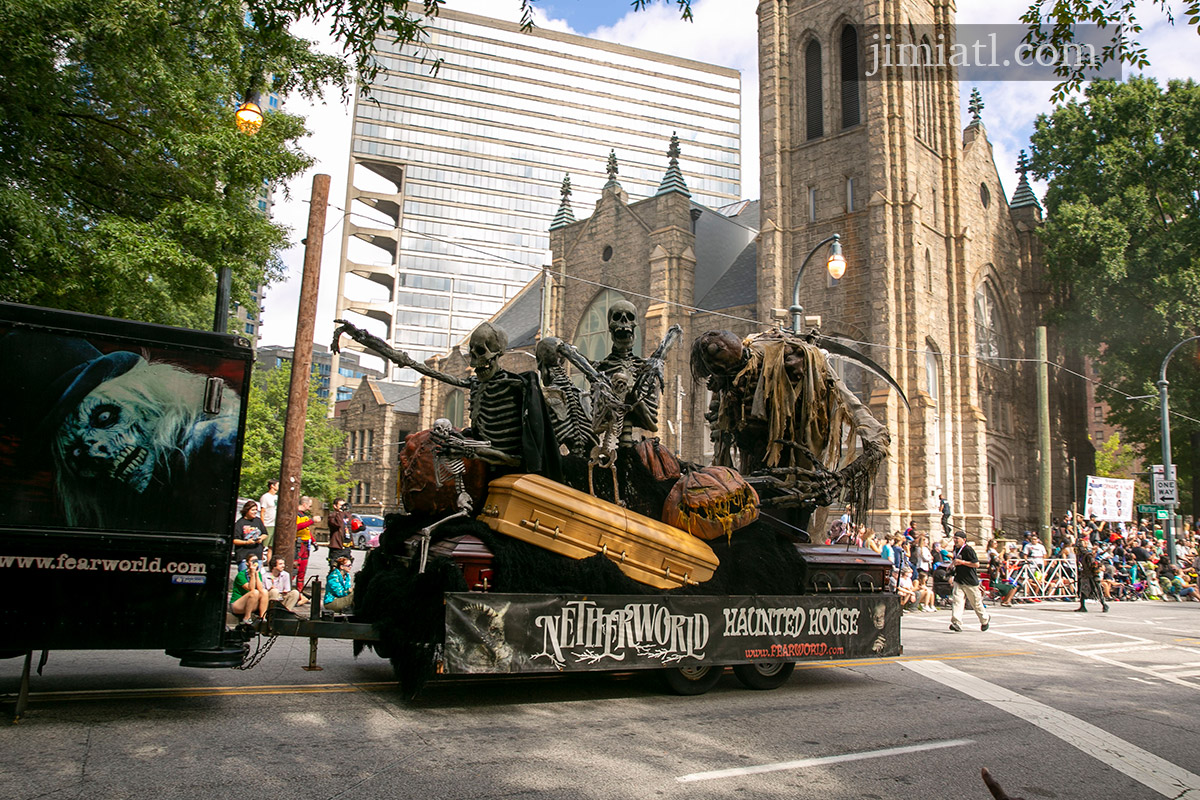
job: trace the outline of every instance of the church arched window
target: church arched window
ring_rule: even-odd
[[[612,350],[607,319],[609,308],[618,301],[627,300],[623,295],[615,291],[607,289],[600,292],[589,305],[582,315],[572,343],[587,359],[594,362],[602,359]],[[635,330],[635,338],[633,352],[640,356],[642,352],[642,328],[640,324]]]
[[[934,65],[932,48],[928,37],[922,37],[921,56],[923,60],[922,73],[922,78],[925,85],[924,100],[925,128],[926,132],[925,141],[937,150],[936,107],[936,90],[935,77],[936,71]]]
[[[446,396],[443,405],[443,410],[442,417],[449,420],[453,426],[460,429],[464,427],[465,403],[464,391],[455,389]]]
[[[975,328],[975,343],[976,355],[981,359],[989,361],[1006,358],[1008,354],[1005,328],[1003,322],[1001,309],[996,299],[991,283],[985,279],[975,291],[974,304]],[[993,366],[1002,366],[998,363]]]
[[[821,61],[822,57],[820,43],[813,38],[805,48],[805,99],[806,139],[810,140],[822,137],[824,133],[823,120],[823,94]]]
[[[842,28],[840,57],[841,67],[841,128],[846,129],[857,125],[861,122],[860,103],[859,54],[858,33],[854,26],[847,25]]]

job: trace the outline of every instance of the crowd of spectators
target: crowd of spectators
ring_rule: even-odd
[[[987,579],[985,597],[1007,608],[1016,603],[1035,603],[1050,599],[1076,600],[1080,539],[1085,539],[1093,558],[1105,602],[1151,599],[1200,602],[1197,574],[1200,569],[1200,532],[1194,524],[1186,524],[1176,541],[1176,559],[1172,562],[1168,556],[1165,532],[1162,527],[1146,519],[1137,524],[1115,524],[1067,514],[1054,524],[1050,549],[1032,532],[1026,532],[1019,541],[990,540],[980,562]],[[917,530],[911,520],[905,530],[889,534],[850,524],[844,518],[832,526],[825,544],[848,544],[867,548],[894,563],[889,588],[899,594],[905,612],[926,612],[949,606],[952,588],[950,564],[954,542],[948,537],[932,537]]]
[[[339,499],[333,503],[327,519],[329,530],[328,551],[329,568],[320,597],[312,597],[313,584],[308,571],[310,555],[318,549],[313,532],[315,522],[312,515],[313,498],[307,496],[299,497],[294,554],[296,574],[294,583],[286,567],[285,558],[272,552],[275,525],[267,526],[259,513],[269,509],[273,524],[277,503],[278,481],[271,481],[259,502],[247,501],[241,506],[241,514],[234,524],[229,611],[243,623],[252,623],[264,617],[272,604],[288,613],[294,614],[300,609],[322,606],[325,614],[352,614],[353,588],[353,554],[347,534],[345,501]]]

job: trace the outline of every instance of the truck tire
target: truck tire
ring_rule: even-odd
[[[719,681],[724,670],[722,666],[699,665],[690,667],[670,668],[663,670],[662,674],[669,689],[676,694],[686,696],[691,696],[703,694],[713,688]]]
[[[795,662],[771,661],[734,665],[733,670],[736,677],[745,687],[756,690],[771,690],[777,688],[786,682],[793,672],[795,667]]]

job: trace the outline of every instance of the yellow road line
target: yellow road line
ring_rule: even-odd
[[[936,654],[850,660],[818,663],[797,663],[796,670],[817,669],[831,669],[845,667],[855,667],[907,662],[908,661],[923,661],[932,659],[945,660],[958,660],[1028,655],[1032,655],[1034,651],[1018,651],[1014,650],[978,653],[942,654]]]
[[[135,699],[165,699],[275,695],[293,695],[389,691],[399,687],[393,680],[372,682],[293,685],[264,685],[236,687],[150,688],[112,690],[108,689],[40,692],[31,692],[30,701],[69,701]],[[870,666],[936,658],[942,661],[1028,655],[1033,651],[998,651],[982,653],[936,654],[917,656],[904,656],[796,664],[799,670]],[[5,700],[14,700],[15,694],[0,695]],[[527,677],[548,677],[530,673]],[[560,673],[547,674],[556,677]]]
[[[398,683],[392,682],[371,682],[347,684],[316,684],[296,686],[202,687],[178,689],[170,688],[156,688],[113,690],[86,690],[51,692],[30,692],[30,700],[45,701],[174,698],[225,697],[268,695],[344,693],[364,691],[379,691],[397,688]],[[15,693],[4,696],[8,699],[15,698]]]

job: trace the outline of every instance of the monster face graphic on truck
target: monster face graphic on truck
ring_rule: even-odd
[[[188,530],[199,524],[212,500],[202,487],[229,482],[234,471],[241,400],[222,379],[126,350],[103,352],[86,339],[19,330],[0,337],[0,361],[17,394],[5,421],[20,440],[22,454],[32,461],[49,459],[55,510],[73,527]]]

